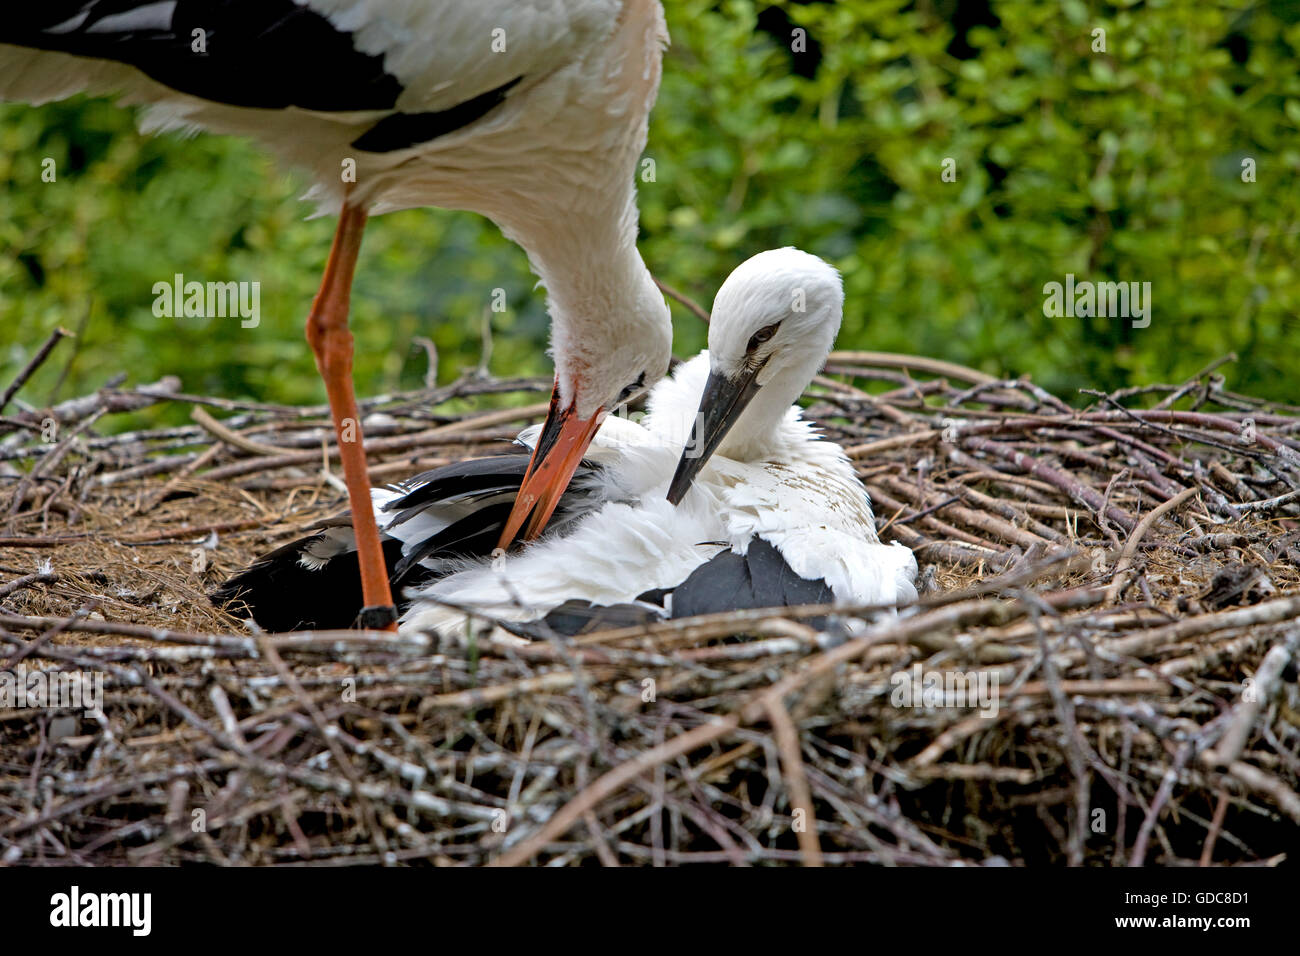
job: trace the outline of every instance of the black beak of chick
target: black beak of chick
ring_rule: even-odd
[[[737,378],[730,378],[712,369],[704,389],[696,419],[696,425],[679,461],[666,497],[674,505],[679,504],[693,481],[761,387],[756,381],[760,367],[745,371]]]

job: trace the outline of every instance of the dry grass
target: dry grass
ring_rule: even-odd
[[[470,646],[360,632],[257,636],[204,598],[227,574],[341,506],[336,479],[324,477],[324,409],[271,408],[179,395],[177,383],[99,393],[53,409],[10,408],[0,427],[0,667],[103,674],[103,714],[53,707],[0,708],[0,860],[27,864],[220,863],[329,865],[423,860],[441,864],[517,863],[1244,864],[1275,863],[1295,851],[1300,820],[1300,699],[1295,682],[1300,643],[1300,420],[1296,410],[1225,392],[1212,367],[1185,385],[1103,397],[1079,413],[1026,382],[999,382],[955,366],[846,352],[816,385],[813,413],[855,455],[889,537],[916,548],[926,589],[916,613],[867,628],[843,608],[823,632],[807,625],[816,610],[748,612],[512,646],[485,629]],[[518,412],[447,413],[538,384],[463,380],[450,386],[368,402],[376,481],[479,452],[519,427]],[[898,706],[899,677],[919,665],[922,675],[976,674],[996,683],[996,714],[965,706]],[[225,418],[177,429],[112,436],[111,415],[161,401],[197,402]],[[883,396],[857,388],[871,378],[893,383]]]

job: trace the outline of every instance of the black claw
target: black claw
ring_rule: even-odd
[[[368,606],[363,608],[358,617],[358,621],[362,629],[382,629],[397,621],[398,617],[397,608],[391,604],[381,606]]]

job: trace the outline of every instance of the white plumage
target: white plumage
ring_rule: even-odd
[[[839,325],[843,298],[838,275],[821,260],[792,248],[755,255],[731,275],[717,296],[710,331],[710,349],[685,364],[652,391],[645,421],[606,420],[588,456],[602,464],[602,488],[588,490],[609,503],[515,555],[461,563],[461,569],[424,589],[403,620],[403,628],[459,632],[466,616],[442,601],[506,620],[532,620],[574,598],[602,605],[631,602],[648,589],[671,588],[727,547],[742,555],[757,537],[775,546],[791,569],[803,579],[825,581],[839,604],[899,606],[915,599],[916,560],[905,546],[880,544],[867,494],[840,446],[823,439],[792,403],[824,361]],[[687,438],[698,429],[697,410],[714,377],[739,369],[747,361],[759,365],[756,376],[765,380],[747,406],[734,416],[720,445],[697,472],[678,506],[666,499]],[[776,324],[779,328],[753,352],[745,353],[755,333]],[[388,532],[403,537],[420,533],[399,527]]]

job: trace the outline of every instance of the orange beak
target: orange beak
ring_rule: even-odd
[[[511,513],[502,532],[498,547],[508,549],[523,525],[523,540],[533,540],[545,528],[605,416],[604,409],[598,409],[594,416],[584,421],[576,414],[576,402],[561,411],[558,384],[553,392],[548,414]]]

